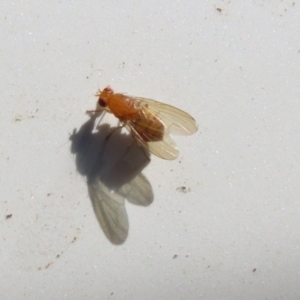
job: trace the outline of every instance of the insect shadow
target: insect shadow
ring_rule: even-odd
[[[141,172],[149,162],[149,153],[145,153],[144,149],[141,149],[130,135],[122,133],[106,124],[95,127],[96,116],[91,116],[89,120],[81,126],[78,132],[75,129],[70,137],[71,143],[71,152],[76,155],[76,167],[78,172],[87,178],[87,184],[89,196],[92,203],[95,214],[104,233],[110,242],[117,245],[124,243],[128,235],[129,229],[129,224],[127,212],[125,206],[125,199],[134,205],[147,206],[153,202],[154,197],[152,188],[150,183],[147,179]]]

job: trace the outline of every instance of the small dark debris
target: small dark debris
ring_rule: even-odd
[[[17,122],[22,121],[22,117],[20,115],[16,115],[18,116],[15,116],[14,121]]]
[[[222,9],[217,7],[216,9],[218,12],[222,12]]]
[[[48,269],[52,264],[52,262],[48,263],[45,267],[45,269]]]
[[[47,196],[48,197],[53,193],[48,193]]]
[[[178,256],[176,253],[173,257],[173,259],[176,259]]]
[[[252,271],[252,272],[256,272],[256,268],[255,267]]]
[[[177,190],[178,191],[183,192],[181,193],[186,193],[190,192],[190,188],[184,187],[186,186],[180,186],[182,187],[178,187]]]
[[[4,217],[7,219],[11,218],[12,216],[12,214],[8,214]]]

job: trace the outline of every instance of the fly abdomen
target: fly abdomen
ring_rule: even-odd
[[[160,141],[163,139],[164,131],[164,126],[161,120],[156,115],[152,113],[146,108],[142,108],[140,112],[139,117],[132,122],[136,131],[143,140],[147,142],[151,142]]]

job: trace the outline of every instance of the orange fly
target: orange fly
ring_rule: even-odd
[[[123,125],[129,130],[140,146],[142,146],[158,157],[169,160],[177,159],[179,152],[174,141],[169,134],[188,135],[195,133],[198,128],[197,124],[194,118],[185,112],[172,106],[149,99],[126,95],[127,94],[114,93],[113,89],[108,86],[103,90],[97,92],[98,102],[101,109],[113,114],[118,118]]]

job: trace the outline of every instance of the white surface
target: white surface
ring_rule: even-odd
[[[1,149],[1,189],[0,256],[1,262],[0,299],[299,299],[300,267],[299,161],[300,157],[299,79],[300,75],[300,2],[296,1],[205,1],[150,1],[145,2],[93,1],[79,3],[75,1],[20,1],[3,3],[1,11]],[[88,196],[85,178],[77,173],[74,156],[70,152],[69,134],[88,120],[84,110],[95,108],[95,91],[109,84],[117,91],[151,98],[172,104],[189,112],[197,119],[200,129],[195,136],[175,138],[180,149],[180,159],[170,162],[154,158],[143,172],[151,183],[155,197],[151,206],[141,207],[126,203],[130,226],[128,239],[121,247],[111,244],[100,229]],[[181,193],[176,189],[182,186],[190,187],[190,193]],[[12,213],[10,220],[4,217]]]

